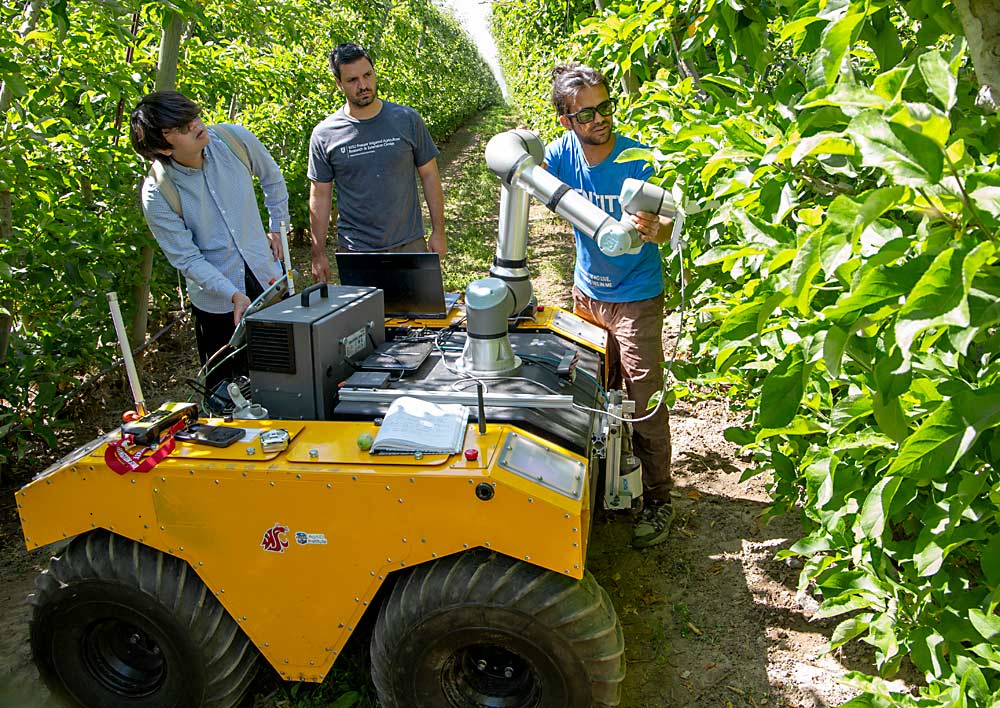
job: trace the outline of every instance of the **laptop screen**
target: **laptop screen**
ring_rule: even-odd
[[[446,306],[439,255],[435,253],[393,253],[374,252],[370,253],[337,253],[336,258],[341,284],[346,285],[376,287],[384,292],[385,312],[387,317],[411,317],[444,318],[450,308]]]

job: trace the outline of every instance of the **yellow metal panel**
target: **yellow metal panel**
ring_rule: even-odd
[[[461,455],[427,458],[370,456],[350,444],[368,424],[321,422],[302,424],[293,447],[325,451],[307,462],[289,454],[245,462],[208,455],[196,457],[175,453],[145,475],[115,475],[92,456],[32,482],[16,494],[28,547],[33,548],[100,526],[186,560],[273,665],[286,678],[321,681],[388,574],[474,547],[484,547],[576,578],[582,577],[585,545],[590,519],[588,484],[576,501],[496,466],[500,443],[514,427],[490,425],[482,436],[473,426],[467,429],[466,447],[479,451],[475,461]],[[519,433],[579,461],[580,457],[518,429]],[[487,502],[476,497],[476,487],[490,484],[495,495]]]

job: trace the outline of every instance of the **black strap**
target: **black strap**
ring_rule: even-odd
[[[572,189],[566,184],[561,184],[554,193],[550,199],[545,205],[549,210],[554,212],[558,203],[567,192]]]
[[[495,266],[507,268],[520,268],[526,266],[527,261],[526,259],[514,260],[508,260],[495,256],[493,262]]]
[[[504,331],[499,333],[493,334],[478,334],[471,332],[466,333],[468,338],[479,340],[488,340],[499,339],[507,336],[507,332]]]

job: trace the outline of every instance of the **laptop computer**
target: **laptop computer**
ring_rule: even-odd
[[[372,252],[368,253],[337,253],[336,258],[341,284],[346,285],[375,287],[381,289],[384,295],[386,317],[429,318],[444,318],[456,304],[460,293],[444,293],[439,254],[433,253],[395,253]]]

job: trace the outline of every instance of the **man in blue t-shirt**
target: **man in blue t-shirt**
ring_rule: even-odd
[[[663,277],[658,245],[669,239],[671,220],[642,212],[630,218],[645,242],[639,253],[613,257],[602,254],[595,241],[574,228],[577,254],[573,287],[574,313],[608,330],[608,362],[611,387],[623,384],[637,407],[632,436],[634,450],[642,465],[644,489],[644,507],[634,526],[632,544],[640,549],[666,540],[673,517],[670,495],[671,449],[667,408],[661,405],[654,411],[646,410],[649,398],[663,387]],[[618,220],[623,216],[619,196],[625,178],[647,180],[654,172],[644,161],[615,162],[625,149],[642,145],[613,131],[614,100],[610,98],[606,77],[593,69],[575,62],[554,68],[552,100],[566,133],[546,147],[545,169]]]
[[[328,281],[329,271],[326,243],[332,210],[336,213],[338,251],[436,252],[443,259],[447,250],[445,231],[443,191],[436,159],[439,153],[421,116],[412,108],[378,98],[377,79],[370,56],[360,45],[345,42],[334,49],[329,59],[337,86],[345,96],[345,105],[314,128],[309,145],[310,221],[312,240],[312,274],[317,281]],[[431,233],[426,242],[416,183],[419,176],[432,223]],[[337,209],[332,208],[333,183],[337,189]]]

